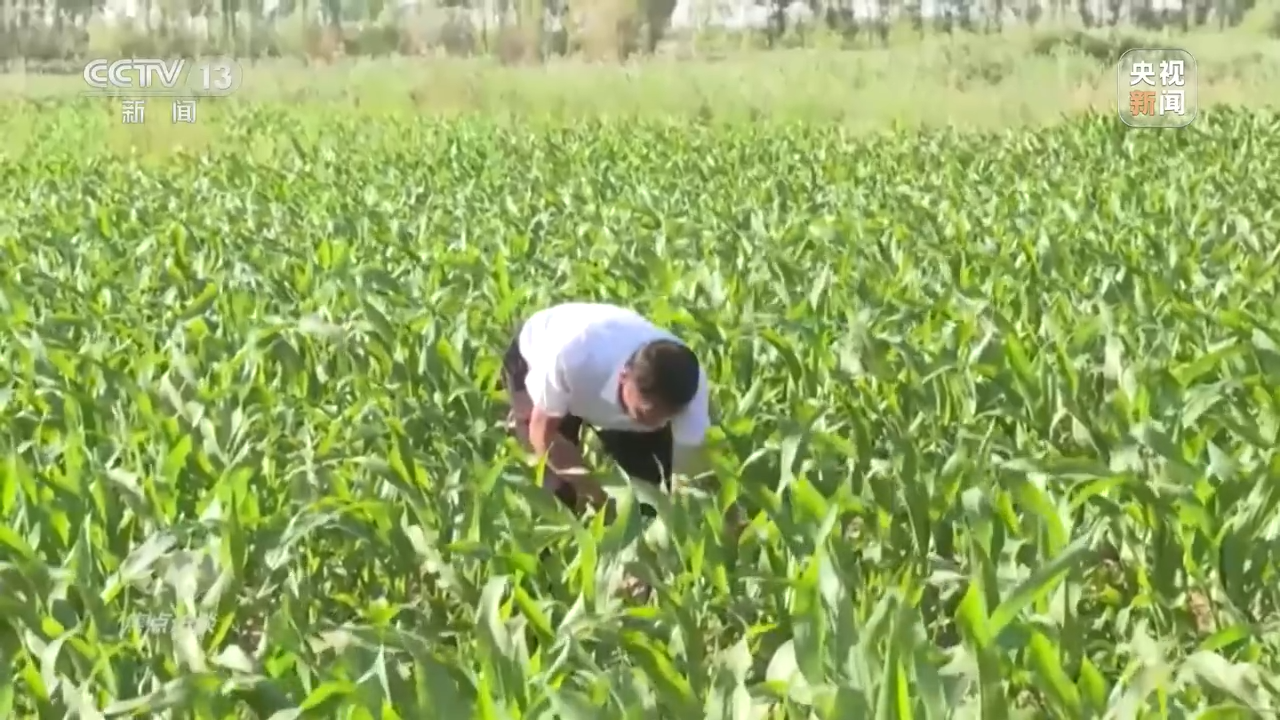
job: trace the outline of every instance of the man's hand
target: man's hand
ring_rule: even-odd
[[[696,446],[682,445],[677,443],[673,446],[671,487],[675,490],[678,477],[681,485],[703,479],[703,475],[709,471],[711,467],[708,448],[704,445]]]
[[[673,447],[673,472],[692,477],[705,471],[709,468],[709,461],[706,446],[692,446],[675,443]]]

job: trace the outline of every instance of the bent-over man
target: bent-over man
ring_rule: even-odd
[[[707,377],[694,353],[671,333],[660,328],[632,310],[606,304],[568,303],[541,310],[526,320],[504,355],[502,380],[511,401],[510,423],[523,445],[547,459],[546,484],[565,503],[580,510],[584,500],[601,508],[605,498],[599,485],[586,474],[581,449],[582,426],[593,428],[605,451],[630,477],[669,489],[672,472],[690,472],[710,426]]]

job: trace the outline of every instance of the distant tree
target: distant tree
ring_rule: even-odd
[[[339,27],[342,19],[342,4],[341,0],[321,0],[322,12],[326,22],[331,26],[335,28]]]
[[[77,22],[85,20],[95,12],[101,10],[105,4],[104,0],[56,0],[55,9],[56,13],[55,24],[59,26],[64,17]]]

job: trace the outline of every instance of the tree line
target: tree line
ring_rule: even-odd
[[[0,0],[0,62],[24,62],[30,69],[69,70],[103,51],[124,57],[228,54],[243,58],[295,56],[322,61],[340,56],[412,55],[444,52],[452,55],[493,54],[514,59],[577,52],[589,39],[622,57],[638,52],[652,52],[671,31],[677,0],[505,0],[447,0],[431,6],[398,4],[389,0],[137,0],[133,17],[123,17],[119,6],[102,0]],[[920,33],[998,33],[1011,24],[1098,27],[1123,25],[1150,28],[1238,25],[1255,0],[801,0],[755,0],[759,26],[740,31],[754,34],[765,47],[789,44],[816,29],[847,44],[886,42],[894,27]]]

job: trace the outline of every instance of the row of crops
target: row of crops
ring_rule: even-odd
[[[850,137],[826,128],[630,123],[516,128],[475,120],[305,118],[303,110],[243,110],[224,118],[222,152],[131,160],[95,152],[91,109],[68,109],[0,173],[0,717],[536,719],[958,718],[1271,718],[1280,704],[1280,216],[1280,118],[1215,109],[1186,131],[1128,131],[1108,116],[1000,135],[908,134]],[[529,481],[535,472],[501,432],[496,356],[521,316],[552,301],[587,298],[630,304],[683,333],[705,358],[715,385],[717,477],[689,483],[645,526],[622,477],[618,522],[575,521]],[[726,534],[723,517],[736,504],[750,521],[739,537]],[[653,588],[648,598],[618,592],[632,577]]]

